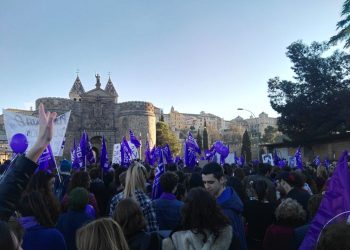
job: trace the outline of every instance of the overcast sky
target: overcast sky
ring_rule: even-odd
[[[108,71],[119,95],[119,102],[140,100],[151,102],[168,113],[173,105],[178,112],[189,113],[209,112],[229,120],[237,116],[248,117],[250,113],[236,110],[240,107],[250,110],[256,115],[264,111],[273,117],[279,115],[271,109],[267,93],[267,79],[277,76],[287,80],[292,78],[291,64],[285,54],[287,46],[300,39],[307,43],[327,40],[336,33],[336,24],[339,19],[343,1],[337,0],[218,0],[149,0],[71,1],[63,0],[59,1],[35,0],[28,1],[10,0],[2,0],[0,11],[0,85],[1,89],[0,108],[30,108],[39,97],[62,97],[67,98],[78,68],[80,78],[86,91],[95,88],[95,73],[100,74],[103,89],[108,79]]]

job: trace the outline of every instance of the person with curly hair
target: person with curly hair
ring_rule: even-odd
[[[306,219],[306,213],[302,207],[297,201],[290,198],[287,198],[278,206],[275,212],[276,222],[267,228],[263,242],[263,249],[270,250],[276,250],[283,249],[287,250],[292,249],[292,241],[294,230],[294,228],[298,227],[304,224]]]
[[[192,188],[188,194],[181,212],[182,218],[182,222],[180,227],[171,233],[170,237],[163,240],[163,249],[171,250],[180,249],[209,249],[214,250],[239,249],[234,247],[232,228],[227,217],[223,213],[217,204],[215,198],[202,187]]]

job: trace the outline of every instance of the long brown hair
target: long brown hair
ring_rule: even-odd
[[[37,191],[33,191],[28,193],[24,193],[20,201],[20,209],[19,209],[22,216],[34,216],[40,225],[48,227],[52,227],[56,224],[52,217],[48,207],[43,196],[41,192]]]
[[[207,192],[204,188],[200,187],[196,187],[191,190],[186,197],[185,202],[181,211],[182,219],[182,226],[181,230],[190,230],[195,233],[201,234],[204,238],[204,242],[208,241],[207,240],[207,235],[204,231],[207,230],[214,234],[215,238],[216,239],[224,228],[229,225],[229,221],[227,217],[223,214],[221,210],[217,204],[215,198]]]
[[[49,210],[51,215],[52,221],[57,222],[58,218],[60,214],[60,205],[57,199],[54,195],[52,190],[50,188],[50,180],[56,177],[55,176],[54,174],[50,172],[42,170],[41,170],[37,172],[30,178],[30,179],[25,191],[25,193],[30,193],[34,191],[37,191],[41,193],[45,203]]]
[[[101,218],[90,223],[84,226],[77,231],[76,236],[76,245],[78,250],[99,250],[103,249],[114,250],[129,250],[128,245],[123,234],[122,230],[117,222],[109,218]]]
[[[146,227],[146,221],[139,206],[137,202],[131,198],[128,198],[121,200],[117,205],[113,213],[112,219],[113,218],[122,227],[125,237],[128,239],[138,232],[145,229]]]

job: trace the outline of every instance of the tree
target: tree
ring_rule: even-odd
[[[271,126],[267,126],[264,131],[264,134],[262,138],[262,141],[266,143],[271,143],[275,142],[275,137],[277,136],[278,130],[277,128]]]
[[[201,150],[203,149],[202,137],[200,133],[200,131],[198,128],[197,136],[196,140],[198,145]]]
[[[242,143],[242,147],[241,152],[245,157],[246,161],[247,162],[251,161],[251,156],[252,158],[251,151],[251,146],[250,137],[247,130],[246,130],[243,135]]]
[[[159,146],[165,146],[165,144],[169,144],[170,147],[174,155],[178,155],[180,153],[181,149],[181,145],[179,141],[176,136],[166,123],[162,122],[157,122],[156,125],[156,145]]]
[[[206,126],[206,119],[204,122],[203,137],[203,148],[204,150],[208,150],[209,149],[208,134]]]
[[[343,8],[341,14],[344,18],[337,23],[337,30],[339,30],[339,31],[336,35],[331,37],[329,43],[332,44],[336,44],[337,42],[346,40],[344,47],[349,49],[350,45],[350,0],[346,0],[343,5]]]
[[[300,40],[291,44],[287,49],[287,55],[293,64],[292,68],[295,73],[294,81],[281,80],[277,77],[268,80],[268,94],[272,108],[280,114],[278,121],[279,130],[293,140],[305,143],[316,137],[335,133],[344,132],[350,129],[350,100],[349,75],[350,63],[347,59],[347,53],[336,51],[328,57],[322,56],[329,48],[327,44],[314,42],[309,46],[305,45]]]
[[[160,117],[160,121],[159,119],[160,122],[164,122],[164,117],[163,112]]]

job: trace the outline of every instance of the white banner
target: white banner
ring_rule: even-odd
[[[271,153],[269,154],[262,154],[262,159],[263,163],[268,164],[272,166],[274,166],[273,157]]]
[[[115,163],[120,164],[121,162],[121,146],[119,142],[118,144],[114,144],[113,148],[113,152],[112,163],[115,164]],[[131,149],[133,153],[131,159],[139,159],[139,154],[138,149],[135,147],[136,146],[129,141],[128,140],[128,144]]]
[[[3,110],[4,118],[4,122],[8,144],[10,144],[11,139],[15,134],[20,133],[24,134],[27,138],[28,142],[28,149],[34,144],[37,138],[39,130],[39,120],[37,117],[25,115],[19,113]],[[50,144],[53,152],[54,156],[59,156],[60,152],[65,135],[68,124],[71,111],[68,112],[57,117],[54,122],[54,132],[53,137]]]
[[[225,162],[226,163],[231,164],[235,164],[236,163],[235,160],[235,153],[234,152],[230,152],[232,153],[228,153],[230,154],[226,157]]]

